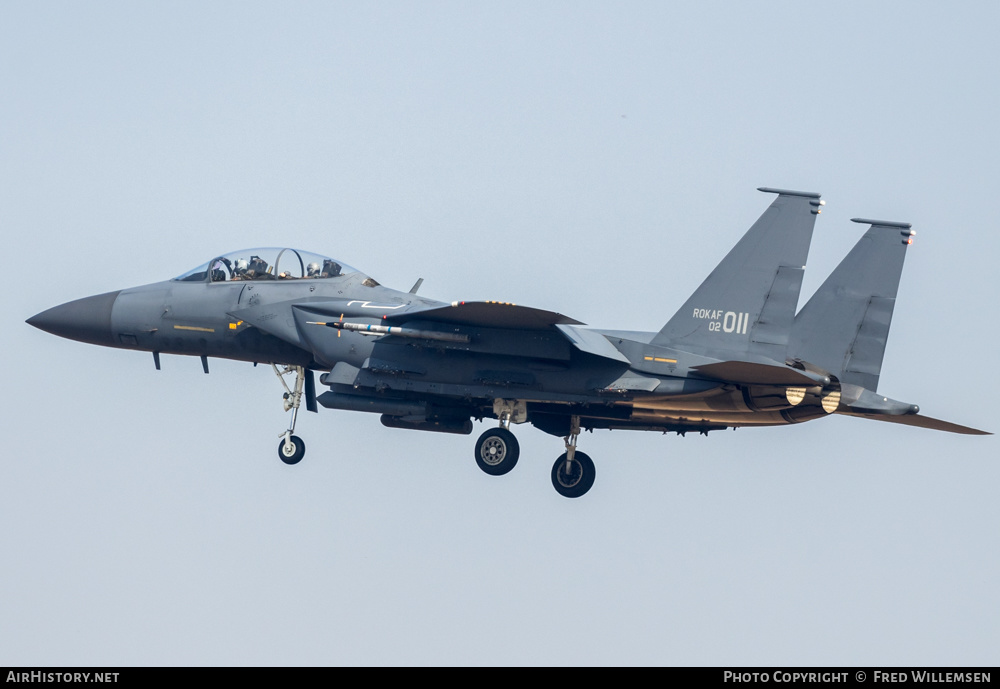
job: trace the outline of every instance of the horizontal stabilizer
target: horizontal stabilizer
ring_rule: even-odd
[[[867,414],[839,411],[838,414],[913,426],[954,433],[970,435],[992,435],[992,433],[964,426],[917,414],[896,415]]]
[[[402,323],[415,320],[474,326],[532,330],[543,330],[559,324],[582,325],[582,323],[559,313],[506,303],[505,302],[454,302],[450,306],[436,307],[397,314],[388,315],[383,319],[388,323]]]
[[[831,381],[828,377],[810,372],[804,371],[781,365],[741,361],[726,361],[718,363],[695,366],[693,370],[704,376],[736,384],[803,386],[826,385]]]

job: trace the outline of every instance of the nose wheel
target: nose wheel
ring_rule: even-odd
[[[305,451],[305,443],[297,436],[288,434],[279,444],[278,449],[278,456],[285,464],[292,465],[296,464],[303,458]]]

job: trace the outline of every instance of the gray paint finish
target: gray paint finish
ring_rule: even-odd
[[[476,447],[477,459],[486,473],[507,473],[520,453],[509,425],[529,422],[551,434],[564,436],[567,455],[553,466],[553,486],[566,497],[582,496],[594,482],[590,458],[575,459],[579,431],[605,428],[704,433],[729,428],[795,424],[838,413],[885,421],[906,414],[910,425],[973,435],[985,432],[920,416],[918,406],[877,396],[876,390],[905,252],[911,233],[908,225],[873,221],[870,229],[796,317],[795,312],[813,228],[821,205],[818,194],[761,188],[779,195],[658,334],[592,330],[559,313],[501,302],[436,302],[384,287],[328,258],[329,274],[298,259],[298,273],[273,267],[245,273],[246,261],[221,258],[179,279],[83,299],[52,308],[28,320],[32,325],[69,338],[117,347],[200,356],[207,374],[207,356],[280,365],[296,375],[284,398],[294,416],[278,452],[287,464],[301,461],[305,446],[293,432],[303,394],[307,409],[317,410],[311,370],[332,371],[320,380],[331,389],[317,398],[327,408],[381,413],[384,426],[462,434],[471,432],[470,419],[498,418],[499,429],[485,431]],[[573,466],[581,473],[563,483],[556,477]],[[276,256],[301,256],[299,251],[283,249]]]

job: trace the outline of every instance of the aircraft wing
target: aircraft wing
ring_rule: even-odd
[[[839,411],[836,413],[850,416],[888,422],[968,435],[992,435],[992,433],[917,414],[892,415],[888,414],[870,414],[851,412]]]
[[[610,343],[606,337],[598,332],[576,327],[583,323],[560,313],[508,303],[487,301],[483,302],[457,302],[444,306],[437,305],[394,313],[384,314],[381,319],[383,325],[370,327],[366,332],[390,335],[385,344],[394,343],[393,336],[433,340],[438,347],[486,353],[501,353],[542,358],[568,360],[570,348],[627,366],[630,360]],[[442,342],[446,338],[456,342]]]
[[[384,319],[387,324],[401,324],[415,320],[472,326],[532,330],[544,330],[556,325],[582,325],[581,322],[558,313],[509,303],[488,301],[484,302],[454,302],[448,306],[406,311],[405,313],[387,315]]]
[[[420,321],[472,327],[494,328],[507,330],[536,332],[554,329],[574,347],[580,351],[620,363],[629,364],[629,359],[617,349],[599,332],[576,327],[581,322],[556,312],[499,302],[455,302],[448,306],[431,308],[386,316],[383,321],[392,324]]]

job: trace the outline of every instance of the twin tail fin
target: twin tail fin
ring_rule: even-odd
[[[785,362],[789,333],[795,316],[807,256],[816,218],[823,204],[818,193],[761,188],[762,192],[778,194],[774,201],[678,311],[652,339],[653,344],[729,358],[736,354],[760,356],[778,362]]]

